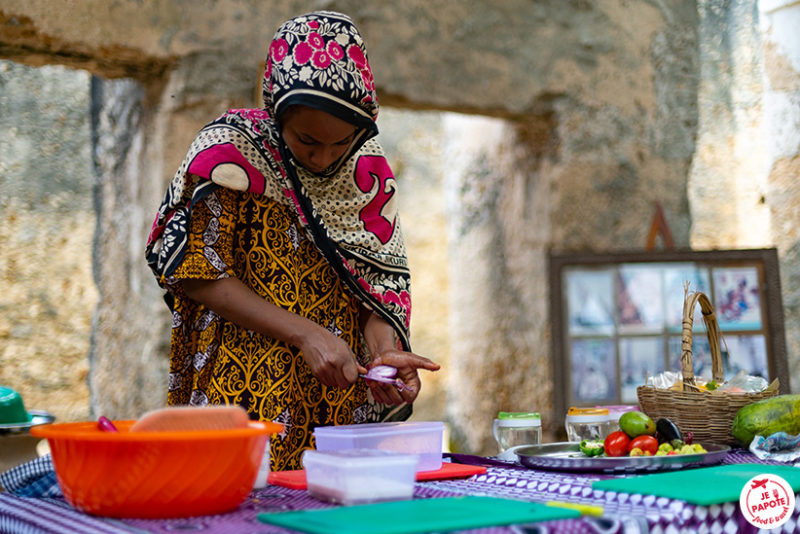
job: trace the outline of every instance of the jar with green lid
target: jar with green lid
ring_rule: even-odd
[[[504,412],[500,411],[493,423],[493,433],[501,455],[505,452],[515,447],[526,445],[536,445],[541,443],[542,437],[541,417],[539,412]]]

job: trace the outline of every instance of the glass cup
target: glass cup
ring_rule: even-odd
[[[542,439],[541,417],[538,412],[499,412],[493,424],[493,434],[498,446],[501,457],[514,455],[508,454],[511,449],[519,446],[540,444]]]

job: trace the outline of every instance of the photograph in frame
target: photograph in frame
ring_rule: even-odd
[[[726,379],[730,379],[741,371],[753,376],[759,376],[769,380],[766,339],[763,335],[725,335],[725,344],[721,347],[724,355],[727,347],[727,357],[722,360],[728,362],[728,367],[724,369]]]
[[[677,263],[672,265],[662,264],[662,270],[664,278],[664,298],[666,309],[666,324],[670,333],[680,333],[682,329],[683,309],[685,298],[685,284],[689,283],[689,293],[698,291],[706,294],[712,300],[709,268],[691,263]],[[703,333],[705,328],[700,307],[696,306],[693,316],[693,331]]]
[[[619,339],[621,398],[622,403],[638,403],[637,387],[645,385],[647,377],[657,375],[665,371],[665,363],[663,338],[654,336],[623,338]]]
[[[613,278],[612,270],[608,269],[599,270],[595,269],[570,269],[565,273],[568,305],[568,328],[570,335],[593,334],[609,335],[614,331]]]
[[[758,268],[754,267],[713,268],[712,273],[714,284],[714,307],[721,330],[761,330],[762,320],[761,299],[759,283]]]
[[[629,333],[634,332],[651,332],[664,330],[664,313],[663,284],[660,269],[651,266],[638,264],[624,264],[619,267],[617,276],[616,295],[616,305],[618,322],[620,331]]]
[[[575,402],[579,404],[588,403],[610,403],[616,400],[618,388],[617,381],[617,370],[615,344],[613,340],[609,339],[573,339],[571,345],[572,396]]]

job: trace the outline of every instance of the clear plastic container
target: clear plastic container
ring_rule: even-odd
[[[352,449],[376,449],[416,455],[420,458],[417,470],[424,471],[437,470],[441,468],[444,423],[440,422],[393,422],[317,427],[314,431],[317,451],[332,451]]]
[[[323,452],[307,449],[303,454],[303,466],[306,472],[307,490],[310,495],[318,499],[344,505],[351,505],[412,498],[418,459],[416,455],[373,449],[350,449],[344,450]]]
[[[604,440],[606,436],[617,428],[617,422],[611,418],[608,408],[587,408],[571,407],[569,410],[565,420],[565,425],[569,442],[579,442],[585,439],[590,440]]]
[[[541,415],[537,412],[499,412],[493,424],[493,434],[501,454],[506,451],[514,447],[525,445],[535,445],[541,443],[542,438]]]
[[[639,405],[607,405],[605,406],[595,406],[595,408],[602,409],[608,409],[609,413],[609,418],[614,422],[618,424],[620,417],[625,413],[631,411],[639,411],[640,409]]]

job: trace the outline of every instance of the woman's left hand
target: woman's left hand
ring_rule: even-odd
[[[439,370],[440,365],[426,358],[413,353],[394,349],[382,351],[373,362],[371,366],[384,365],[395,367],[397,371],[397,376],[407,387],[400,390],[393,384],[372,381],[368,381],[369,386],[376,401],[390,405],[396,405],[404,402],[412,404],[421,390],[421,381],[417,369],[423,369],[431,371]]]

